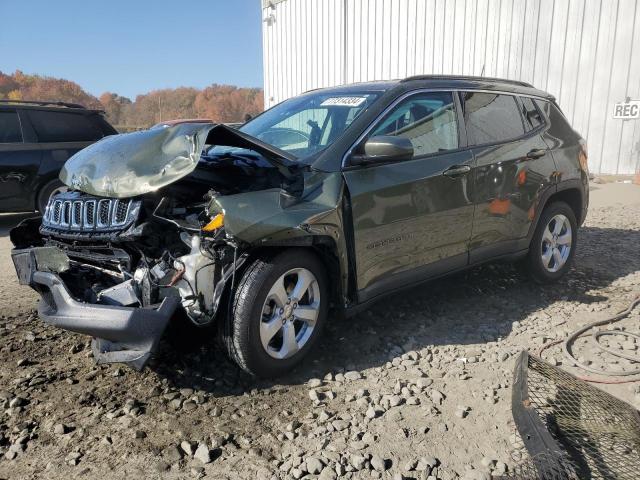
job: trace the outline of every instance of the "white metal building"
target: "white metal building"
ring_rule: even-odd
[[[640,99],[640,0],[262,0],[265,101],[267,108],[289,97],[313,88],[363,81],[400,78],[422,73],[481,75],[523,80],[555,95],[572,125],[588,139],[590,170],[597,173],[632,174],[640,167],[640,105],[632,101]]]

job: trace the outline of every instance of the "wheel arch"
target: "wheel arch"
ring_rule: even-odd
[[[587,210],[583,208],[584,202],[584,197],[580,182],[566,181],[554,187],[550,187],[541,195],[541,199],[535,216],[535,220],[531,223],[527,237],[527,241],[531,240],[539,222],[543,212],[547,206],[556,201],[562,201],[568,204],[574,213],[576,218],[577,225],[582,225]]]
[[[305,235],[278,242],[263,244],[250,250],[245,265],[251,264],[255,259],[259,258],[272,257],[283,251],[291,248],[308,250],[318,257],[326,269],[326,273],[330,280],[330,292],[332,306],[343,307],[345,303],[345,299],[349,298],[348,284],[347,279],[348,272],[344,271],[341,264],[341,255],[337,243],[333,237],[328,235]]]
[[[339,249],[334,239],[327,235],[305,235],[282,241],[262,244],[257,246],[247,248],[238,255],[238,265],[233,274],[222,280],[225,282],[220,298],[219,306],[216,313],[216,317],[225,312],[227,303],[230,299],[231,289],[235,289],[240,278],[249,267],[258,259],[270,259],[282,252],[291,249],[302,249],[312,252],[326,268],[326,272],[329,279],[330,301],[330,307],[343,308],[347,298],[351,298],[347,287],[348,283],[341,265]],[[331,281],[335,279],[341,279],[341,281]]]
[[[577,225],[581,225],[584,219],[583,216],[583,207],[582,209],[583,202],[582,193],[580,189],[576,187],[568,187],[557,191],[557,192],[550,196],[545,205],[545,207],[553,202],[562,201],[568,204],[574,213]]]

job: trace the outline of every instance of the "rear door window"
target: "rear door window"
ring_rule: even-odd
[[[525,125],[528,131],[533,130],[539,127],[543,122],[542,118],[540,113],[536,107],[532,99],[528,97],[521,97],[522,107],[522,111],[523,117],[525,121]]]
[[[397,136],[409,139],[413,145],[415,157],[458,149],[458,129],[453,94],[449,92],[428,92],[415,94],[400,102],[380,123],[373,131],[372,136]]]
[[[468,136],[473,144],[477,145],[504,142],[521,136],[525,133],[522,119],[515,98],[510,95],[476,92],[464,92],[462,95],[464,114]]]
[[[72,142],[95,141],[104,137],[104,133],[86,114],[71,112],[47,111],[33,110],[29,112],[29,118],[33,126],[40,143],[59,142]]]
[[[0,143],[22,143],[23,139],[18,115],[16,111],[0,111]]]

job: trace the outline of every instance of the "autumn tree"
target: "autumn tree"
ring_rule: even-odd
[[[189,87],[156,90],[137,96],[134,101],[111,92],[104,92],[99,99],[86,92],[77,84],[68,80],[38,75],[28,75],[18,70],[12,74],[0,73],[0,98],[7,98],[15,100],[39,100],[44,101],[78,103],[90,108],[103,109],[112,124],[120,126],[125,130],[148,127],[163,120],[197,118],[206,118],[216,122],[241,122],[246,114],[255,115],[263,110],[263,91],[257,88],[241,88],[234,86],[213,84],[201,90]]]
[[[99,98],[99,99],[110,123],[117,125],[125,124],[128,113],[128,108],[132,105],[132,101],[130,99],[111,92],[104,92]]]
[[[216,122],[241,122],[246,114],[255,115],[263,110],[263,94],[261,89],[251,88],[239,88],[234,86],[214,84],[200,91],[196,98],[195,103],[195,108],[199,117],[208,118]]]
[[[0,96],[12,99],[60,102],[78,103],[90,108],[101,108],[101,104],[97,98],[87,93],[77,84],[68,80],[36,75],[28,75],[18,70],[12,75],[7,75],[0,72]]]

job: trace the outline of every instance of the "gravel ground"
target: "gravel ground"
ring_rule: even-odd
[[[0,269],[7,280],[0,289],[0,478],[268,478],[351,478],[482,479],[513,466],[519,458],[510,406],[512,372],[515,358],[522,349],[534,351],[584,324],[620,309],[640,288],[640,187],[626,184],[593,185],[591,211],[580,235],[575,267],[555,286],[536,286],[507,264],[488,265],[396,295],[351,320],[333,319],[319,348],[296,372],[275,382],[255,382],[240,372],[217,351],[207,335],[190,336],[177,330],[142,374],[117,365],[95,366],[87,338],[45,326],[34,315],[36,296],[30,289],[18,286],[9,257],[8,227],[24,216],[0,216]],[[640,383],[601,387],[639,408]],[[588,345],[578,344],[578,355],[596,364],[619,368],[622,362],[596,354]],[[564,367],[559,346],[547,350],[544,357]],[[640,308],[621,325],[638,332]],[[619,347],[637,351],[638,345],[628,343]]]

